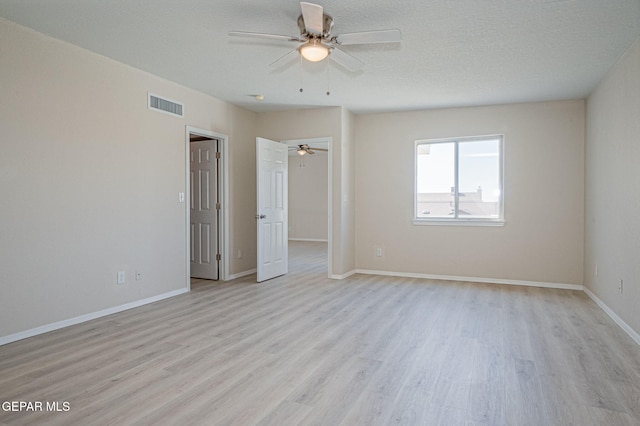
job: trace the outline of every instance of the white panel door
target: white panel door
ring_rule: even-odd
[[[190,209],[191,277],[215,280],[219,278],[218,261],[216,257],[218,250],[218,221],[217,198],[217,187],[216,140],[190,142],[190,204]]]
[[[256,138],[257,171],[256,169],[257,182],[257,281],[261,282],[288,273],[288,267],[288,149],[287,145],[277,142],[262,138]]]

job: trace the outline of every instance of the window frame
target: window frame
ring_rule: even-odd
[[[414,186],[413,195],[414,199],[413,212],[413,225],[443,225],[466,226],[505,226],[504,207],[504,186],[504,167],[505,157],[504,152],[505,138],[503,134],[492,134],[494,135],[470,136],[433,139],[419,139],[414,141]],[[499,214],[498,218],[469,218],[459,217],[459,144],[477,141],[495,140],[499,139],[499,159],[498,163],[499,167],[498,173],[500,188],[500,197],[498,206]],[[436,218],[417,217],[418,199],[418,149],[419,145],[432,144],[440,144],[442,143],[454,143],[454,209],[456,217],[446,218],[442,217]]]

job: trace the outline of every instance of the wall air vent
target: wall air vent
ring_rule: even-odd
[[[184,105],[178,102],[163,98],[148,92],[148,107],[149,109],[179,117],[184,117]]]

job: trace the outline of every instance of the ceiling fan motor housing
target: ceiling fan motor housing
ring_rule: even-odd
[[[303,16],[300,15],[297,22],[300,32],[301,36],[306,36],[312,38],[320,36],[320,38],[327,38],[330,34],[334,24],[333,18],[329,15],[323,13],[323,32],[321,35],[308,33],[305,25]]]

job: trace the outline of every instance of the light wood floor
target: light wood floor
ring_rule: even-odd
[[[326,279],[325,243],[296,243],[291,246],[291,274],[258,285],[254,276],[226,283],[195,282],[189,294],[0,347],[0,401],[67,401],[71,407],[69,412],[0,413],[0,424],[109,425],[375,425],[640,425],[640,348],[581,292],[561,290],[357,275],[341,281]]]

